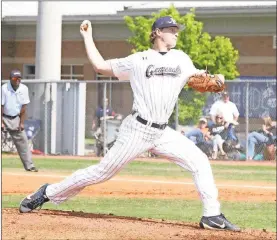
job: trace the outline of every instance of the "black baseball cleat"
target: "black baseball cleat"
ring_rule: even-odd
[[[241,231],[240,228],[228,221],[223,214],[219,214],[221,215],[208,217],[203,216],[201,219],[199,226],[204,229],[223,230],[236,231]]]
[[[22,200],[19,207],[19,212],[24,213],[30,212],[35,209],[39,207],[41,208],[44,203],[49,201],[48,197],[46,196],[45,191],[47,187],[50,184],[44,184],[35,192],[33,194],[29,195]]]
[[[26,171],[34,172],[38,172],[38,169],[35,167],[31,167],[30,169],[26,169]]]

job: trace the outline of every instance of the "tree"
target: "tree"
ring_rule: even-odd
[[[134,46],[131,52],[143,51],[149,49],[151,46],[150,40],[151,26],[157,18],[170,15],[180,24],[184,25],[185,29],[179,33],[179,37],[177,42],[176,49],[180,49],[189,55],[197,69],[204,69],[207,67],[210,73],[220,73],[224,75],[226,79],[231,80],[237,77],[239,74],[237,70],[236,63],[238,59],[238,51],[234,49],[230,39],[223,36],[219,36],[211,37],[209,33],[203,31],[203,23],[199,21],[195,20],[195,9],[191,9],[188,13],[182,16],[180,15],[178,10],[172,5],[167,9],[163,9],[157,13],[152,13],[152,17],[148,18],[140,16],[136,17],[125,16],[125,21],[129,29],[133,34],[127,41]],[[202,108],[204,107],[208,93],[202,94],[194,91],[185,86],[180,95],[178,100],[179,116],[179,124],[193,124],[197,122],[202,113]]]

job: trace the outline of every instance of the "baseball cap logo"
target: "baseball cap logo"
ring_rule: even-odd
[[[176,27],[180,30],[182,30],[185,28],[181,25],[177,24],[176,20],[173,17],[169,16],[164,16],[166,17],[161,17],[156,20],[153,24],[152,27],[152,31],[153,31],[158,28],[161,29],[161,28]]]
[[[177,24],[175,20],[172,18],[170,18],[168,22],[168,23],[173,24]]]
[[[20,70],[16,69],[14,71],[13,69],[10,73],[10,78],[16,77],[20,77],[21,79],[21,74]]]

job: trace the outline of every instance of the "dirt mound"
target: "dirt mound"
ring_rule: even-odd
[[[235,239],[240,240],[261,239],[265,240],[270,239],[276,239],[276,233],[255,230],[244,230],[241,232],[213,231],[200,229],[197,223],[194,224],[182,222],[158,220],[116,216],[112,215],[85,213],[81,212],[42,210],[31,213],[20,214],[17,209],[3,209],[2,214],[2,235],[3,239],[43,239],[47,240],[58,239],[112,239],[118,239],[122,240],[127,239],[145,239],[149,240],[166,239],[192,239],[219,240]]]

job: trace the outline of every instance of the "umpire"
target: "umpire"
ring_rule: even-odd
[[[34,165],[31,158],[31,153],[28,144],[28,140],[26,134],[24,130],[24,122],[26,115],[26,106],[30,101],[27,86],[21,83],[22,74],[19,70],[12,70],[10,74],[10,82],[7,83],[1,86],[2,94],[2,102],[1,111],[2,129],[6,129],[11,136],[16,147],[21,160],[26,171],[37,172],[38,170]]]

